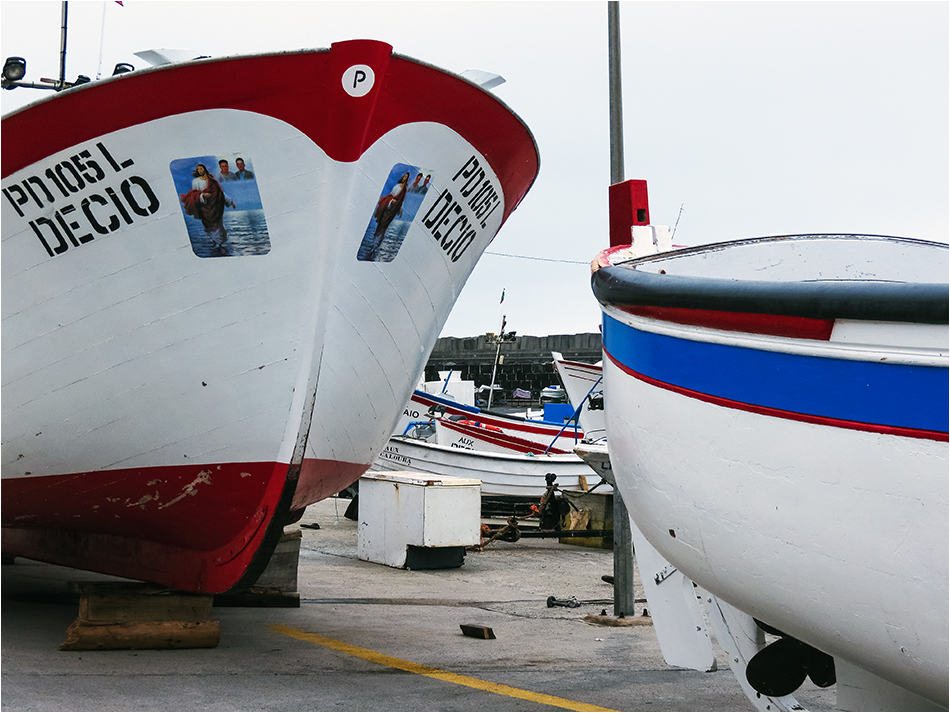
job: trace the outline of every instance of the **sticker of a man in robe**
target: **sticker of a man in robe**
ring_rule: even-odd
[[[373,235],[374,245],[365,258],[367,260],[375,260],[378,249],[388,228],[394,219],[402,213],[402,208],[407,194],[408,184],[410,174],[406,172],[398,180],[390,192],[379,199],[374,215],[377,224]]]
[[[432,175],[426,168],[397,162],[390,170],[381,185],[375,201],[366,207],[372,210],[357,251],[356,259],[360,261],[382,263],[392,262],[397,257],[425,199],[425,192],[418,189],[423,187],[422,178],[427,174]],[[412,176],[417,177],[413,183]]]
[[[186,193],[179,195],[186,213],[191,216],[201,221],[206,234],[214,244],[216,250],[222,254],[226,252],[224,245],[227,241],[227,232],[223,224],[224,211],[226,206],[236,209],[234,201],[226,195],[220,185],[209,173],[206,166],[202,163],[198,163],[193,173],[192,188]]]

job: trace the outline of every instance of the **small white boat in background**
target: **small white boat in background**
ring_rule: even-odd
[[[404,470],[465,478],[476,478],[482,481],[481,496],[504,496],[512,502],[537,503],[547,490],[546,475],[556,475],[556,483],[561,490],[576,493],[586,492],[596,485],[594,472],[574,453],[548,454],[529,454],[510,449],[506,452],[477,451],[444,445],[406,436],[392,436],[372,467],[376,471]],[[611,492],[602,485],[597,492]]]
[[[203,593],[253,585],[286,525],[308,505],[342,490],[368,469],[390,435],[446,319],[481,254],[533,183],[539,163],[536,145],[525,125],[495,96],[461,77],[397,54],[385,43],[361,40],[334,44],[330,49],[188,62],[132,72],[65,90],[2,118],[3,552]]]
[[[598,492],[609,493],[613,489],[594,473],[572,450],[583,438],[583,431],[573,422],[557,423],[480,409],[453,399],[471,400],[474,384],[453,378],[454,373],[442,373],[440,382],[426,382],[422,387],[440,393],[430,393],[419,388],[414,391],[395,432],[373,466],[373,470],[407,470],[482,480],[482,494],[507,504],[536,503],[547,490],[546,476],[554,473],[559,489],[582,494],[597,486]]]
[[[747,673],[762,690],[792,681],[791,690],[773,690],[765,695],[785,696],[805,678],[811,659],[787,655],[792,640],[835,658],[840,706],[846,709],[948,708],[948,247],[944,244],[888,237],[855,235],[801,235],[742,240],[623,261],[612,247],[596,259],[591,283],[603,310],[605,408],[613,476],[636,525],[667,562],[708,592],[785,636],[753,657]]]

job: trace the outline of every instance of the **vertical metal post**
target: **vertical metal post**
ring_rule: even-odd
[[[621,183],[624,179],[623,134],[622,109],[619,1],[608,0],[609,107],[610,129],[610,156],[611,184]],[[621,495],[615,482],[613,496],[613,549],[614,571],[614,615],[632,616],[635,612],[634,577],[634,554],[629,516]]]
[[[615,184],[624,181],[623,133],[621,77],[620,34],[619,1],[615,0],[608,1],[608,49],[609,71],[609,119],[610,141],[610,183]]]
[[[67,26],[68,4],[65,0],[62,2],[61,41],[60,68],[59,87],[61,89],[65,87],[66,69]]]
[[[493,397],[496,374],[501,343],[506,340],[504,331],[506,324],[506,316],[503,315],[499,333],[495,338],[496,350],[492,373],[491,381],[489,385],[489,395],[487,409],[491,409]],[[502,298],[505,296],[503,291]]]
[[[493,369],[491,379],[489,386],[489,393],[487,405],[487,410],[491,410],[497,368],[502,336],[504,335],[499,335],[496,347],[496,352],[493,365]]]

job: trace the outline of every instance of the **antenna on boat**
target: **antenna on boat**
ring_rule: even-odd
[[[68,2],[64,0],[62,3],[61,22],[61,39],[60,62],[60,67],[59,86],[65,86],[66,68],[67,34]]]
[[[97,80],[101,78],[102,63],[104,47],[104,37],[106,21],[106,11],[109,3],[103,3],[100,33],[100,44],[96,78]]]
[[[677,219],[674,225],[671,236],[671,241],[675,234],[676,230],[685,205],[686,204],[682,204],[678,214]]]
[[[486,410],[490,410],[491,408],[494,391],[497,368],[499,361],[500,348],[503,343],[512,343],[516,341],[516,331],[505,333],[506,320],[506,316],[503,315],[499,334],[487,333],[486,338],[487,344],[496,344],[496,352],[494,360],[491,381],[489,385],[489,392]],[[502,302],[504,298],[504,293],[503,291]]]
[[[66,73],[67,32],[68,20],[68,1],[62,1],[61,24],[60,70],[58,79],[41,78],[38,83],[22,81],[26,73],[26,60],[22,57],[7,57],[4,63],[0,85],[4,89],[10,90],[21,87],[59,91],[71,87],[90,82],[90,77],[80,74],[73,83],[67,83],[65,79]]]

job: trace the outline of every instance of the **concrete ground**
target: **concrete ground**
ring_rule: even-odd
[[[299,524],[304,526],[298,576],[301,608],[214,608],[214,617],[221,621],[221,643],[214,649],[147,651],[60,652],[58,648],[77,613],[78,598],[66,588],[69,581],[108,581],[108,577],[20,559],[2,568],[2,681],[0,707],[3,711],[537,711],[549,710],[724,711],[754,710],[741,691],[720,649],[718,672],[705,673],[671,668],[664,663],[652,626],[606,627],[584,622],[586,614],[612,613],[612,587],[600,578],[612,572],[613,553],[540,539],[495,544],[483,553],[469,553],[460,569],[408,571],[357,560],[357,524],[342,516],[349,501],[330,499],[309,508]],[[811,710],[833,710],[835,689],[806,688],[798,691],[798,701]],[[486,640],[462,636],[460,624],[490,627],[497,638]],[[546,607],[549,595],[586,602],[579,608]]]

